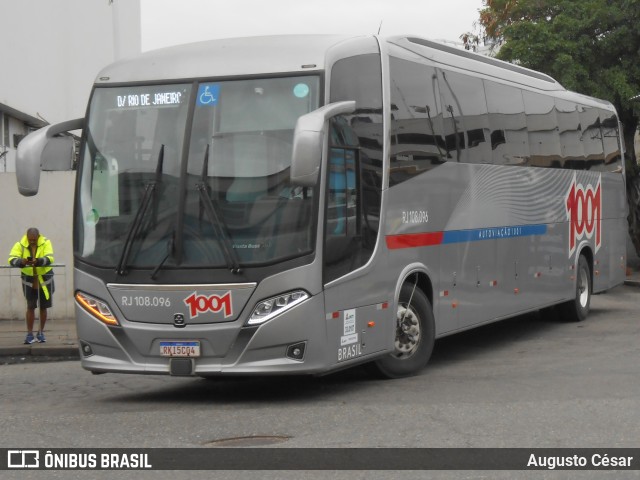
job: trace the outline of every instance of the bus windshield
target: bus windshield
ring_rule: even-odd
[[[103,267],[116,267],[121,273],[131,268],[190,267],[231,267],[267,265],[310,253],[315,245],[313,188],[295,188],[289,183],[293,132],[297,118],[319,107],[319,78],[314,76],[290,77],[163,85],[103,87],[95,88],[90,104],[84,150],[79,169],[80,189],[76,198],[76,254],[89,263]]]

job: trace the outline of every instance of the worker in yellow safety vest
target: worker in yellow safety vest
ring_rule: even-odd
[[[21,275],[23,290],[27,303],[26,321],[27,325],[27,333],[24,344],[33,344],[36,340],[41,343],[45,342],[44,328],[47,320],[47,309],[51,308],[54,289],[53,270],[51,266],[54,262],[52,242],[38,232],[38,228],[29,228],[20,241],[16,242],[11,250],[8,261],[11,266],[21,269]],[[34,339],[33,328],[35,320],[35,310],[39,306],[40,328]]]

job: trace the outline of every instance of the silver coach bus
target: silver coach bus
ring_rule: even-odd
[[[625,271],[626,205],[621,131],[615,110],[609,103],[567,91],[553,79],[540,73],[414,37],[275,36],[219,40],[158,50],[108,66],[97,77],[85,118],[47,127],[22,140],[18,153],[18,184],[23,195],[36,194],[46,143],[64,131],[83,128],[75,198],[74,249],[76,314],[82,366],[89,371],[208,376],[227,374],[320,374],[371,361],[389,378],[414,374],[426,365],[437,338],[534,310],[557,305],[567,320],[583,320],[589,312],[591,295],[623,283]]]

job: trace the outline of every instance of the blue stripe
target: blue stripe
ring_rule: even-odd
[[[442,244],[462,243],[467,242],[510,238],[543,235],[547,233],[547,225],[524,225],[522,226],[514,226],[494,227],[468,230],[446,231],[444,232]]]

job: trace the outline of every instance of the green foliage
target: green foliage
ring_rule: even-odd
[[[488,33],[495,32],[502,36],[504,43],[496,57],[551,75],[568,89],[607,100],[615,105],[624,124],[628,144],[637,124],[637,118],[633,109],[640,111],[640,102],[630,100],[640,93],[640,0],[485,0],[485,9],[481,12],[480,21]]]

